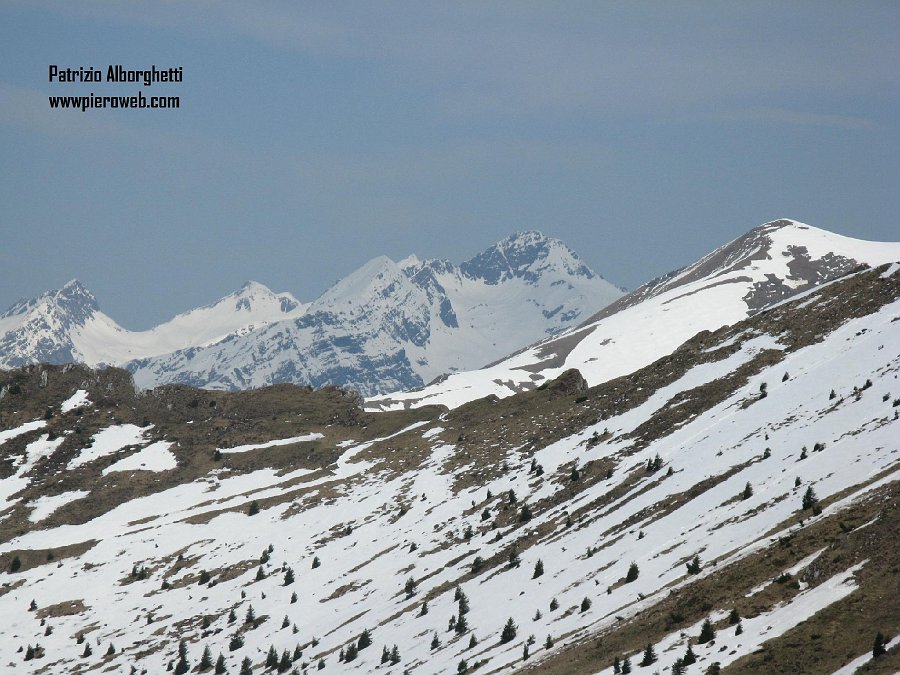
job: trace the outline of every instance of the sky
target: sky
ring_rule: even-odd
[[[129,329],[145,329],[185,310],[215,301],[251,279],[309,301],[375,255],[465,260],[515,231],[536,229],[564,241],[603,277],[628,289],[684,265],[763,222],[785,216],[855,238],[897,241],[900,198],[900,3],[890,2],[464,2],[257,2],[195,0],[140,2],[11,0],[0,4],[0,307],[78,279],[94,292],[103,311]],[[183,82],[169,85],[48,82],[50,64],[66,67],[183,68]],[[179,95],[178,110],[51,110],[50,95],[137,95]]]

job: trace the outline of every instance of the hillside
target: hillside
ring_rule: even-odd
[[[129,369],[142,389],[170,382],[230,391],[281,383],[348,386],[368,395],[420,386],[444,373],[477,368],[524,345],[565,330],[621,296],[621,291],[588,268],[564,243],[535,232],[523,232],[507,238],[458,266],[444,260],[421,261],[413,256],[398,263],[380,255],[341,280],[311,303],[302,303],[288,293],[276,293],[253,281],[209,306],[188,311],[148,331],[128,331],[104,314],[92,294],[77,281],[35,299],[18,302],[0,317],[0,367],[10,368],[32,363],[114,365]]]
[[[372,397],[367,404],[373,409],[385,410],[427,404],[440,404],[452,407],[491,394],[502,397],[534,388],[572,368],[578,369],[592,386],[635,371],[660,358],[700,331],[713,331],[747,317],[775,303],[839,277],[862,265],[876,266],[900,260],[900,243],[869,242],[848,238],[798,222],[782,219],[761,225],[688,266],[642,286],[604,308],[579,325],[537,343],[480,370],[457,373],[418,390]]]
[[[636,672],[666,672],[690,647],[697,659],[685,672],[700,673],[717,662],[725,673],[835,673],[852,663],[867,672],[894,672],[900,667],[898,595],[900,582],[895,543],[900,532],[900,384],[900,265],[831,272],[833,279],[769,307],[742,313],[731,325],[699,330],[617,377],[568,369],[528,391],[446,407],[426,406],[376,414],[362,410],[359,397],[337,388],[314,391],[288,384],[241,393],[166,386],[139,393],[125,371],[36,365],[0,374],[0,452],[4,506],[0,512],[0,563],[2,567],[0,663],[17,672],[160,672],[177,667],[182,639],[188,667],[197,668],[205,647],[234,674],[246,658],[261,673],[271,648],[282,672],[469,672],[612,673],[614,659],[629,659]],[[888,654],[865,666],[878,631],[889,637]],[[717,633],[712,641],[697,642],[706,618]],[[695,290],[672,277],[665,292]],[[659,660],[639,668],[648,643]]]

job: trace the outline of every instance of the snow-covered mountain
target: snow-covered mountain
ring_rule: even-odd
[[[570,368],[578,369],[590,385],[604,382],[650,364],[702,330],[710,331],[735,323],[775,303],[843,275],[861,265],[875,266],[900,260],[900,243],[868,242],[841,236],[795,221],[782,219],[764,224],[685,267],[646,284],[604,308],[582,324],[536,344],[484,369],[459,373],[419,390],[374,397],[367,403],[374,409],[393,409],[426,404],[440,404],[452,407],[489,395],[502,397],[539,386]]]
[[[230,672],[414,673],[519,672],[611,675],[626,658],[634,673],[707,673],[799,673],[896,672],[900,666],[897,541],[900,524],[900,264],[848,274],[714,331],[698,333],[646,366],[592,387],[573,369],[535,390],[449,409],[433,407],[368,414],[347,391],[286,386],[231,393],[169,386],[137,394],[124,370],[31,366],[0,374],[0,667],[11,672],[83,672],[146,673],[204,671],[203,652]],[[672,278],[669,290],[649,299],[666,318],[668,292],[697,290]],[[888,651],[867,665],[880,632]],[[730,282],[729,262],[718,280],[747,290],[746,282]],[[392,268],[382,263],[372,272],[388,276]],[[775,239],[784,226],[760,234]]]
[[[459,266],[443,260],[420,261],[413,256],[397,263],[384,256],[374,259],[339,282],[307,306],[287,294],[276,294],[254,283],[210,306],[191,311],[147,332],[127,332],[100,312],[92,296],[76,282],[29,303],[20,303],[7,312],[0,327],[0,366],[11,367],[39,361],[121,365],[130,370],[141,388],[174,382],[219,389],[238,389],[288,382],[321,386],[329,384],[347,385],[367,394],[417,387],[445,373],[480,367],[526,344],[563,331],[620,297],[623,292],[590,270],[564,243],[533,231],[513,235]],[[71,295],[80,301],[74,310],[64,300]]]
[[[200,347],[235,333],[250,331],[265,324],[302,314],[306,307],[288,293],[274,293],[260,283],[248,282],[237,291],[212,304],[179,315],[167,322],[146,331],[127,331],[102,312],[92,294],[78,280],[72,280],[58,290],[46,293],[37,298],[16,303],[0,317],[0,367],[8,368],[36,362],[56,364],[80,362],[92,365],[121,365],[135,358],[164,354],[184,347]]]

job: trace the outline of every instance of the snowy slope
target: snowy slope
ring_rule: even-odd
[[[794,221],[778,220],[761,226],[719,248],[693,264],[642,286],[604,309],[583,324],[519,352],[490,367],[452,375],[444,381],[415,391],[371,398],[368,404],[374,409],[392,409],[427,404],[441,404],[453,407],[491,394],[503,397],[520,390],[533,388],[571,368],[577,368],[591,385],[624,375],[655,361],[698,332],[728,326],[774,303],[846,273],[860,265],[876,266],[900,260],[900,243],[867,242],[844,237]]]
[[[895,528],[900,461],[897,376],[900,361],[900,271],[896,268],[856,274],[685,345],[630,379],[568,396],[550,388],[430,417],[372,415],[361,426],[296,427],[297,433],[244,443],[219,436],[216,448],[242,447],[240,466],[189,467],[200,460],[182,448],[171,448],[186,463],[166,473],[174,482],[107,507],[88,521],[77,516],[82,489],[98,500],[117,487],[99,480],[103,466],[127,445],[151,441],[108,415],[123,416],[136,399],[104,412],[95,405],[77,422],[105,424],[102,445],[81,468],[83,483],[68,486],[52,522],[1,529],[0,557],[7,566],[14,554],[26,561],[0,596],[0,663],[21,672],[71,672],[100,667],[106,672],[164,672],[185,639],[192,669],[206,646],[235,674],[246,657],[261,672],[269,646],[317,672],[402,672],[455,673],[462,659],[486,672],[536,671],[582,646],[578,668],[550,672],[610,672],[613,655],[627,655],[636,666],[645,638],[655,645],[660,673],[682,654],[706,615],[719,624],[715,644],[692,644],[702,673],[711,662],[732,663],[864,592],[886,570],[876,547],[852,554],[870,531]],[[55,480],[23,469],[51,453],[46,426],[17,416],[0,449],[18,463],[17,481]],[[653,607],[691,596],[695,586],[717,601],[666,630],[653,629]],[[871,648],[870,633],[846,655],[822,639],[808,657],[826,664],[803,672],[834,672]],[[31,508],[42,517],[49,507],[13,491],[0,518],[19,519]],[[219,419],[199,406],[185,410],[186,426],[206,425],[199,437],[222,429]],[[375,643],[349,662],[339,662],[339,654],[368,629]],[[729,610],[750,596],[741,636],[724,623]],[[459,614],[456,586],[468,596],[467,625],[457,633],[447,623]],[[48,564],[45,552],[96,540],[94,545]],[[856,614],[825,629],[849,634],[869,616]],[[500,630],[509,618],[519,626],[514,640],[501,644]],[[382,663],[382,647],[398,646],[399,664]],[[802,496],[812,487],[822,508],[802,509]],[[329,449],[336,458],[316,468],[306,459]],[[646,625],[621,651],[602,649]],[[715,578],[741,568],[726,589],[714,586]],[[50,419],[57,433],[77,419],[58,415]],[[698,554],[703,564],[698,574],[688,574],[684,564]],[[797,589],[769,581],[787,569]],[[871,519],[859,524],[848,512],[868,508]],[[639,563],[639,577],[624,583],[630,562]],[[268,411],[254,424],[231,422],[241,433],[268,418]],[[269,465],[289,450],[293,465]],[[828,538],[801,544],[814,531],[828,532]],[[19,647],[41,646],[31,662]],[[366,431],[375,422],[385,426],[374,437]],[[659,470],[644,469],[659,456]],[[243,645],[228,649],[236,633]],[[506,563],[515,550],[519,565]]]
[[[231,336],[208,347],[182,350],[162,357],[138,360],[127,365],[142,388],[169,381],[214,388],[247,388],[282,382],[349,385],[366,394],[419,386],[443,374],[481,366],[517,348],[575,325],[622,295],[620,290],[591,271],[564,243],[533,231],[514,235],[459,266],[442,260],[419,261],[411,257],[399,264],[381,255],[337,283],[309,306],[302,317],[273,324],[248,334]]]

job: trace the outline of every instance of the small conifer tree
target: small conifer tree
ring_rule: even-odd
[[[220,653],[217,659],[215,664],[214,671],[216,675],[223,675],[227,673],[226,662],[223,654]]]
[[[365,649],[372,644],[371,632],[366,627],[362,632],[357,642],[357,646],[359,650]]]
[[[804,510],[811,509],[818,505],[818,499],[812,487],[813,486],[809,486],[806,491],[803,497],[802,502],[802,507]]]
[[[432,640],[430,644],[430,648],[433,650],[437,649],[441,645],[440,640],[436,632],[435,633],[434,631]]]
[[[709,618],[708,618],[703,622],[698,639],[698,643],[703,644],[710,642],[715,638],[715,631]]]
[[[874,640],[872,654],[872,658],[877,658],[884,655],[886,651],[885,643],[886,641],[883,634],[879,631],[876,635]]]
[[[544,571],[544,566],[542,560],[538,559],[535,565],[532,579],[535,579],[543,575]]]
[[[390,652],[390,660],[391,664],[395,665],[399,663],[401,659],[398,647],[395,643]]]
[[[200,662],[198,666],[200,672],[205,672],[213,667],[213,662],[210,647],[206,645],[202,654]]]
[[[556,610],[559,606],[559,604],[556,598],[555,597],[551,600],[550,605],[550,610],[551,612]]]
[[[582,600],[580,607],[580,610],[582,613],[587,611],[591,607],[592,603],[590,599],[586,597]]]
[[[734,625],[740,622],[740,616],[736,608],[733,608],[730,613],[728,619],[729,617],[729,624]]]
[[[629,567],[626,577],[626,583],[630,583],[634,581],[638,578],[639,574],[639,570],[638,565],[634,562],[632,562]]]
[[[229,642],[229,651],[235,651],[243,647],[244,641],[243,636],[239,633],[235,633],[231,638]]]
[[[318,568],[320,565],[320,559],[316,556],[314,556],[311,567],[314,569]]]
[[[549,650],[550,649],[554,646],[554,643],[551,636],[548,634],[545,641],[544,645],[545,649]]]
[[[686,565],[688,573],[693,575],[698,574],[701,570],[701,564],[700,560],[699,555],[695,555],[692,561],[691,561]]]
[[[175,667],[175,675],[183,675],[188,672],[189,668],[190,668],[187,659],[188,654],[186,641],[181,640],[179,644],[179,659]],[[112,645],[110,645],[110,649],[112,649]]]
[[[293,584],[295,580],[294,576],[294,572],[292,568],[288,567],[285,573],[284,581],[284,585],[287,586]]]
[[[648,666],[657,661],[657,657],[653,648],[653,645],[648,643],[643,654],[643,657],[640,663],[641,666]]]
[[[753,494],[753,490],[750,482],[747,482],[741,496],[743,500],[749,499]]]
[[[474,648],[477,644],[477,639],[474,633],[472,633],[470,637],[469,645],[469,649],[470,649]]]
[[[685,666],[690,665],[696,662],[696,656],[692,649],[692,647],[689,643],[687,649],[682,661]]]
[[[623,661],[622,665],[622,669],[621,671],[623,675],[626,675],[632,672],[632,668],[630,659],[627,655]]]
[[[515,639],[517,631],[517,627],[511,616],[504,626],[501,632],[500,642],[503,644],[507,643]]]
[[[238,675],[253,675],[252,668],[252,663],[249,657],[245,657],[242,661],[240,670]]]

